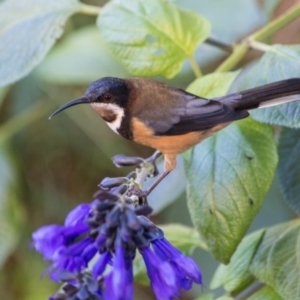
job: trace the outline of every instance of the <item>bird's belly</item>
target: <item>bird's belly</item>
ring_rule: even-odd
[[[154,148],[160,151],[165,154],[172,154],[176,155],[177,154],[182,153],[198,143],[203,139],[205,138],[202,132],[192,132],[185,134],[181,135],[169,136],[154,136],[145,140],[142,139],[142,136],[139,140],[144,143],[144,145]]]
[[[132,123],[133,129],[133,141],[134,141],[140,144],[145,145],[158,150],[165,154],[176,155],[183,152],[187,150],[220,129],[224,128],[228,124],[221,124],[211,129],[203,131],[195,131],[180,135],[169,136],[165,136],[161,135],[159,136],[154,134],[153,130],[152,130],[146,126],[140,121],[138,119],[134,119]]]

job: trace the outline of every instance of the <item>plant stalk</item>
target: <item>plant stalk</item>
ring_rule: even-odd
[[[92,15],[96,15],[96,16],[100,14],[101,10],[101,7],[84,4],[81,4],[81,8],[79,12],[84,13],[82,14]]]
[[[191,66],[196,77],[199,78],[203,76],[202,72],[194,57],[190,57],[190,60],[189,58],[191,65]]]
[[[224,72],[229,71],[235,67],[243,58],[251,46],[252,41],[260,41],[265,39],[273,34],[294,20],[300,16],[300,3],[293,6],[282,15],[269,23],[243,40],[240,44],[236,45],[233,52],[216,70],[216,72]]]

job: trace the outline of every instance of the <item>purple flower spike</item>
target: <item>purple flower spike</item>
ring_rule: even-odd
[[[168,300],[173,299],[173,297],[179,296],[179,288],[181,288],[177,286],[176,276],[174,271],[171,265],[166,261],[162,261],[159,256],[148,247],[144,247],[141,251],[146,266],[149,279],[150,279],[151,285],[158,300]]]
[[[56,251],[65,245],[65,239],[63,235],[64,228],[63,226],[55,225],[47,225],[49,226],[44,226],[35,231],[32,235],[33,241],[33,245],[36,250],[37,251],[43,254],[44,258],[48,260],[51,260]]]
[[[164,238],[163,239],[155,240],[153,243],[153,248],[155,252],[162,259],[171,263],[175,272],[180,285],[183,289],[187,290],[191,288],[193,282],[198,284],[202,284],[202,275],[198,267],[194,261],[190,258],[184,255]]]
[[[93,245],[93,241],[89,238],[85,238],[69,247],[65,247],[56,252],[53,258],[53,267],[58,271],[66,271],[72,273],[76,273],[81,271],[88,266],[88,263],[95,254],[96,254],[97,250]]]
[[[91,205],[89,204],[83,204],[79,205],[72,210],[70,211],[65,220],[65,224],[63,224],[67,227],[74,226],[81,223],[81,224],[86,222],[84,221],[88,218],[89,212],[91,209]]]
[[[94,278],[96,279],[103,273],[105,269],[107,264],[111,261],[112,256],[110,252],[105,252],[107,253],[102,254],[93,267],[92,272]]]
[[[133,280],[132,263],[132,259],[126,259],[124,250],[122,246],[116,246],[116,252],[113,264],[113,269],[111,273],[105,278],[105,299],[118,300],[132,300],[133,294]]]
[[[90,204],[83,204],[79,205],[69,213],[65,220],[64,226],[54,225],[44,226],[33,233],[33,244],[36,250],[42,253],[45,259],[52,261],[52,265],[48,268],[51,280],[65,283],[62,290],[51,296],[50,300],[133,300],[133,260],[138,250],[142,254],[153,291],[157,300],[170,300],[180,297],[181,289],[189,290],[194,283],[202,284],[202,275],[194,261],[183,254],[166,240],[162,230],[155,226],[147,217],[152,209],[146,205],[140,205],[136,207],[136,203],[131,203],[129,198],[123,195],[122,197],[108,191],[96,194],[97,199]],[[96,255],[97,259],[93,260]]]

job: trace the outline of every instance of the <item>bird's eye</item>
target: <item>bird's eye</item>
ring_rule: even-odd
[[[106,103],[110,103],[112,98],[112,96],[111,95],[106,93],[106,94],[103,95],[103,102]]]

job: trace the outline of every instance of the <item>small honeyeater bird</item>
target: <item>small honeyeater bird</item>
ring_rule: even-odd
[[[93,82],[86,91],[85,95],[64,105],[53,113],[50,118],[67,108],[78,104],[89,103],[114,132],[130,140],[153,148],[160,151],[164,156],[164,172],[157,180],[143,195],[148,195],[159,182],[176,167],[176,155],[185,151],[228,125],[232,122],[249,116],[248,110],[277,105],[294,101],[300,100],[300,78],[296,78],[284,80],[210,100],[196,96],[183,90],[151,79],[139,78],[122,79],[110,77],[106,77]]]

